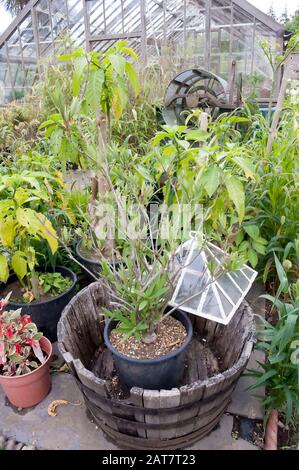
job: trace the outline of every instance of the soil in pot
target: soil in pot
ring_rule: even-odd
[[[157,343],[147,344],[135,341],[132,337],[127,344],[124,352],[121,352],[114,347],[110,339],[112,333],[115,329],[117,325],[117,321],[107,321],[104,333],[105,343],[110,350],[113,356],[116,369],[120,379],[128,388],[134,387],[138,387],[146,389],[170,389],[177,386],[184,372],[184,366],[187,347],[192,339],[192,325],[187,315],[182,310],[177,310],[172,314],[174,331],[172,336],[168,323],[167,330],[161,329],[166,335],[166,339],[163,338],[161,332],[156,335],[160,338]],[[111,339],[115,340],[118,348],[123,348],[122,343],[114,334]]]
[[[11,291],[10,302],[19,303],[21,304],[25,302],[24,296],[25,290],[19,283],[18,279],[15,280],[6,285],[6,286],[1,292],[1,296],[6,297]],[[64,293],[62,292],[58,294],[54,294],[50,292],[43,292],[41,289],[39,299],[34,299],[30,302],[27,303],[34,304],[52,299]],[[66,292],[72,285],[72,280],[67,275],[63,277],[69,280],[65,290]]]
[[[64,292],[54,297],[52,296],[42,300],[25,303],[22,300],[17,302],[10,299],[9,303],[6,308],[8,310],[16,310],[22,307],[22,314],[30,315],[33,321],[41,332],[52,342],[57,341],[57,324],[60,318],[62,311],[76,293],[77,275],[67,268],[63,267],[57,267],[55,271],[60,273],[65,277],[69,277],[72,282],[70,287]],[[0,297],[4,297],[5,293],[9,293],[15,285],[16,290],[15,295],[16,296],[20,295],[20,287],[15,275],[12,275],[5,286],[0,289]],[[16,281],[18,285],[16,288]]]
[[[187,332],[186,329],[182,323],[173,317],[169,316],[164,321],[160,323],[156,329],[156,339],[151,343],[146,343],[142,341],[138,341],[134,336],[124,340],[122,333],[118,333],[116,329],[112,330],[110,334],[110,341],[114,348],[119,352],[130,357],[141,359],[151,359],[163,356],[181,347],[187,336]]]
[[[45,398],[49,392],[50,388],[50,367],[52,352],[52,346],[50,342],[46,337],[41,337],[40,344],[42,349],[47,357],[44,363],[37,368],[26,374],[17,376],[4,376],[0,374],[0,383],[10,403],[19,408],[28,408],[37,404]]]

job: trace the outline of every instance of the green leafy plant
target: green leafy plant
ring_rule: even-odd
[[[34,241],[44,240],[49,246],[53,254],[57,251],[58,247],[57,235],[50,220],[43,213],[42,207],[51,201],[48,191],[52,184],[61,184],[60,180],[44,172],[23,171],[22,173],[1,176],[0,183],[0,246],[1,250],[0,259],[0,280],[5,283],[8,279],[10,268],[16,274],[22,287],[28,291],[32,291],[35,298],[39,297],[35,270],[37,263],[36,251]]]
[[[146,154],[148,150],[150,142],[158,127],[158,107],[152,103],[152,98],[150,95],[150,88],[151,84],[145,83],[143,79],[141,86],[142,87],[140,92],[137,96],[129,90],[128,101],[123,113],[119,119],[112,118],[112,131],[111,136],[112,142],[122,147],[126,145],[137,154]]]
[[[47,273],[43,273],[38,276],[40,285],[44,293],[49,294],[53,296],[56,296],[66,291],[70,288],[72,284],[72,280],[68,277],[64,277],[61,273],[56,272],[52,273],[48,272]]]
[[[260,333],[260,340],[256,347],[266,353],[266,364],[259,363],[263,371],[248,370],[247,374],[258,379],[249,389],[254,390],[264,385],[268,391],[267,396],[263,403],[266,407],[268,416],[272,410],[277,410],[285,414],[287,423],[291,421],[292,417],[298,413],[299,407],[299,317],[299,292],[298,285],[289,284],[286,273],[282,265],[275,255],[275,260],[278,276],[280,281],[280,285],[275,297],[268,295],[262,296],[266,299],[272,302],[273,306],[278,311],[278,321],[275,326],[262,319],[263,329]],[[285,301],[281,300],[281,294],[288,295],[288,297]]]
[[[45,129],[45,137],[49,137],[52,150],[62,162],[69,161],[79,164],[86,168],[87,161],[90,167],[94,168],[96,173],[92,180],[92,189],[88,207],[88,218],[92,225],[92,231],[101,230],[102,223],[97,216],[96,200],[99,194],[103,200],[107,193],[109,183],[103,175],[104,168],[107,164],[107,149],[111,139],[111,118],[119,119],[127,103],[127,95],[129,83],[137,94],[139,90],[139,82],[137,74],[131,62],[138,59],[135,52],[127,46],[127,41],[121,41],[104,53],[93,52],[87,53],[79,47],[74,53],[61,56],[60,60],[69,61],[73,64],[72,89],[73,98],[69,106],[65,103],[62,96],[57,98],[57,112],[41,125],[39,129]],[[102,247],[107,256],[111,256],[112,242],[106,241]]]
[[[135,241],[134,255],[132,257],[132,252],[129,246],[122,250],[122,264],[116,273],[105,260],[102,264],[102,276],[109,281],[114,309],[104,309],[105,315],[119,322],[117,329],[123,334],[125,338],[134,335],[139,341],[146,334],[151,335],[154,331],[156,322],[160,321],[170,295],[171,287],[170,275],[167,272],[167,266],[166,255],[160,257],[151,263],[151,272],[146,266],[144,257],[152,255],[150,249]],[[137,266],[142,260],[142,265]]]
[[[121,174],[117,172],[122,166],[114,165],[115,159],[119,162],[122,157],[115,149],[110,161],[112,171],[108,170],[111,177],[117,181],[116,185],[111,184],[111,193],[117,212],[117,230],[114,257],[109,259],[101,255],[101,279],[106,280],[107,296],[111,298],[110,306],[105,309],[105,315],[118,321],[118,330],[126,337],[134,335],[138,340],[153,338],[158,324],[165,319],[169,312],[165,313],[166,306],[172,296],[183,266],[178,257],[178,249],[182,242],[186,241],[190,235],[183,230],[184,221],[182,217],[176,215],[164,205],[154,214],[147,213],[149,206],[156,194],[156,188],[153,181],[151,184],[148,175],[143,175],[138,166],[133,173],[130,166],[123,165]],[[233,253],[222,267],[210,267],[212,273],[217,277],[218,271],[239,269],[244,262],[244,258],[237,253]],[[178,204],[177,208],[182,216],[184,209],[183,204]],[[170,226],[173,230],[168,231],[166,236],[165,228]],[[120,264],[116,265],[112,260],[121,260]],[[122,155],[125,163],[128,154]],[[199,291],[193,295],[200,295]]]
[[[248,182],[258,180],[250,148],[242,144],[242,133],[234,127],[238,124],[248,123],[248,119],[232,115],[221,115],[217,121],[210,124],[208,131],[197,129],[190,129],[185,126],[163,126],[163,130],[157,133],[152,142],[155,149],[143,158],[145,174],[147,167],[151,167],[153,176],[163,192],[164,200],[169,206],[178,202],[183,203],[195,202],[203,206],[203,228],[205,234],[223,245],[223,239],[226,243],[224,250],[240,251],[253,267],[257,266],[258,256],[265,253],[267,242],[261,235],[257,225],[251,222],[252,212],[246,210],[246,200],[245,187]],[[189,114],[187,121],[191,119],[194,114]]]
[[[57,112],[53,114],[40,126],[40,130],[45,129],[45,137],[50,138],[51,150],[63,162],[69,161],[85,167],[88,161],[89,166],[101,164],[101,154],[111,137],[111,121],[112,115],[117,119],[119,119],[127,103],[127,96],[128,82],[138,94],[140,88],[137,74],[131,62],[127,59],[128,55],[134,60],[138,59],[133,50],[127,47],[127,41],[121,41],[104,53],[98,53],[94,51],[89,53],[80,48],[76,49],[73,53],[60,56],[60,60],[73,64],[73,72],[71,81],[72,101],[68,104],[65,100],[63,95],[58,91],[53,99]]]
[[[0,108],[0,156],[4,159],[8,159],[13,158],[14,155],[21,156],[23,152],[29,150],[32,146],[36,145],[38,128],[42,120],[39,103],[28,97],[23,103],[12,103],[4,108]]]
[[[275,141],[273,143],[271,155],[267,154],[266,148],[267,142],[267,126],[266,119],[261,114],[251,117],[253,123],[251,136],[247,135],[247,144],[252,150],[252,160],[258,176],[256,180],[251,180],[246,183],[246,202],[247,210],[252,214],[251,223],[259,227],[260,236],[268,242],[265,253],[259,260],[264,282],[269,281],[274,282],[276,273],[273,252],[278,256],[281,262],[287,259],[296,267],[296,240],[298,236],[299,226],[298,214],[299,208],[298,163],[299,154],[298,137],[298,109],[296,103],[289,100],[288,105],[284,110],[281,117],[280,124]],[[275,281],[274,288],[278,287]]]
[[[278,44],[272,45],[274,44],[267,40],[260,41],[260,45],[265,55],[269,62],[272,71],[272,75],[271,79],[272,83],[269,104],[268,123],[270,127],[271,119],[271,114],[270,112],[272,108],[275,86],[275,81],[279,71],[286,63],[293,52],[299,48],[299,33],[297,32],[291,36],[283,53],[278,55],[277,50],[281,49]]]

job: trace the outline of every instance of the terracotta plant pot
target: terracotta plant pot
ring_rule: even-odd
[[[52,351],[52,346],[50,341],[45,337],[41,337],[40,344],[42,349],[48,357],[44,363],[36,369],[31,372],[30,373],[18,376],[6,376],[0,375],[0,384],[2,385],[4,392],[11,403],[18,408],[27,408],[36,405],[46,397],[50,389],[50,371],[49,373]]]

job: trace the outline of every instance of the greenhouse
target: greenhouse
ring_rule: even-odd
[[[218,453],[231,464],[240,455],[269,463],[270,455],[281,456],[285,462],[299,447],[299,12],[294,0],[289,0],[287,9],[279,0],[205,0],[0,0],[0,456],[1,470],[20,456],[23,465],[41,460],[70,464],[118,465],[133,469],[150,465],[194,465],[213,464]],[[28,454],[1,451],[30,450]]]
[[[21,96],[29,90],[44,59],[65,43],[64,37],[67,32],[76,44],[90,50],[105,51],[120,39],[127,39],[144,64],[162,63],[169,77],[187,68],[200,67],[208,70],[228,80],[232,62],[236,61],[238,73],[242,73],[244,78],[255,73],[261,76],[264,82],[261,92],[263,98],[269,97],[269,67],[260,49],[259,43],[261,39],[269,39],[277,44],[278,51],[283,49],[284,28],[270,17],[260,11],[245,0],[88,0],[31,0],[8,28],[0,37],[0,51],[1,69],[0,82],[4,88],[5,101]]]

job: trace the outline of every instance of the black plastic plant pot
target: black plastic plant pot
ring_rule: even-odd
[[[81,241],[79,241],[76,246],[76,255],[79,262],[89,271],[95,275],[95,278],[88,273],[86,271],[86,277],[90,282],[94,282],[98,277],[99,273],[101,269],[101,265],[99,261],[94,260],[83,255],[81,245]]]
[[[98,278],[100,274],[101,269],[101,265],[100,261],[93,260],[83,255],[81,251],[82,250],[81,245],[81,241],[77,243],[76,248],[76,255],[79,262],[89,271],[94,274],[95,277],[91,276],[88,272],[84,273],[86,274],[86,278],[90,283],[95,282]],[[121,261],[116,261],[115,264],[116,269],[121,265]]]
[[[187,336],[184,342],[178,349],[158,358],[148,359],[138,359],[127,356],[117,351],[112,345],[109,338],[111,331],[117,326],[117,321],[110,320],[106,322],[104,333],[105,343],[112,354],[114,359],[114,363],[120,379],[123,384],[130,388],[135,387],[158,390],[163,389],[170,389],[176,387],[179,383],[183,376],[184,371],[185,359],[187,348],[192,338],[193,330],[189,316],[179,309],[173,312],[172,316],[181,322],[187,330]]]
[[[56,267],[55,272],[61,273],[63,276],[71,278],[72,284],[68,290],[57,296],[43,301],[31,303],[23,303],[9,302],[6,309],[16,310],[17,309],[22,308],[22,314],[30,315],[33,321],[37,326],[38,330],[42,332],[52,343],[57,341],[57,325],[64,307],[67,305],[76,292],[77,277],[75,273],[66,267]],[[6,286],[13,282],[18,278],[14,275],[11,275],[8,280]],[[1,291],[0,296],[1,298]]]

